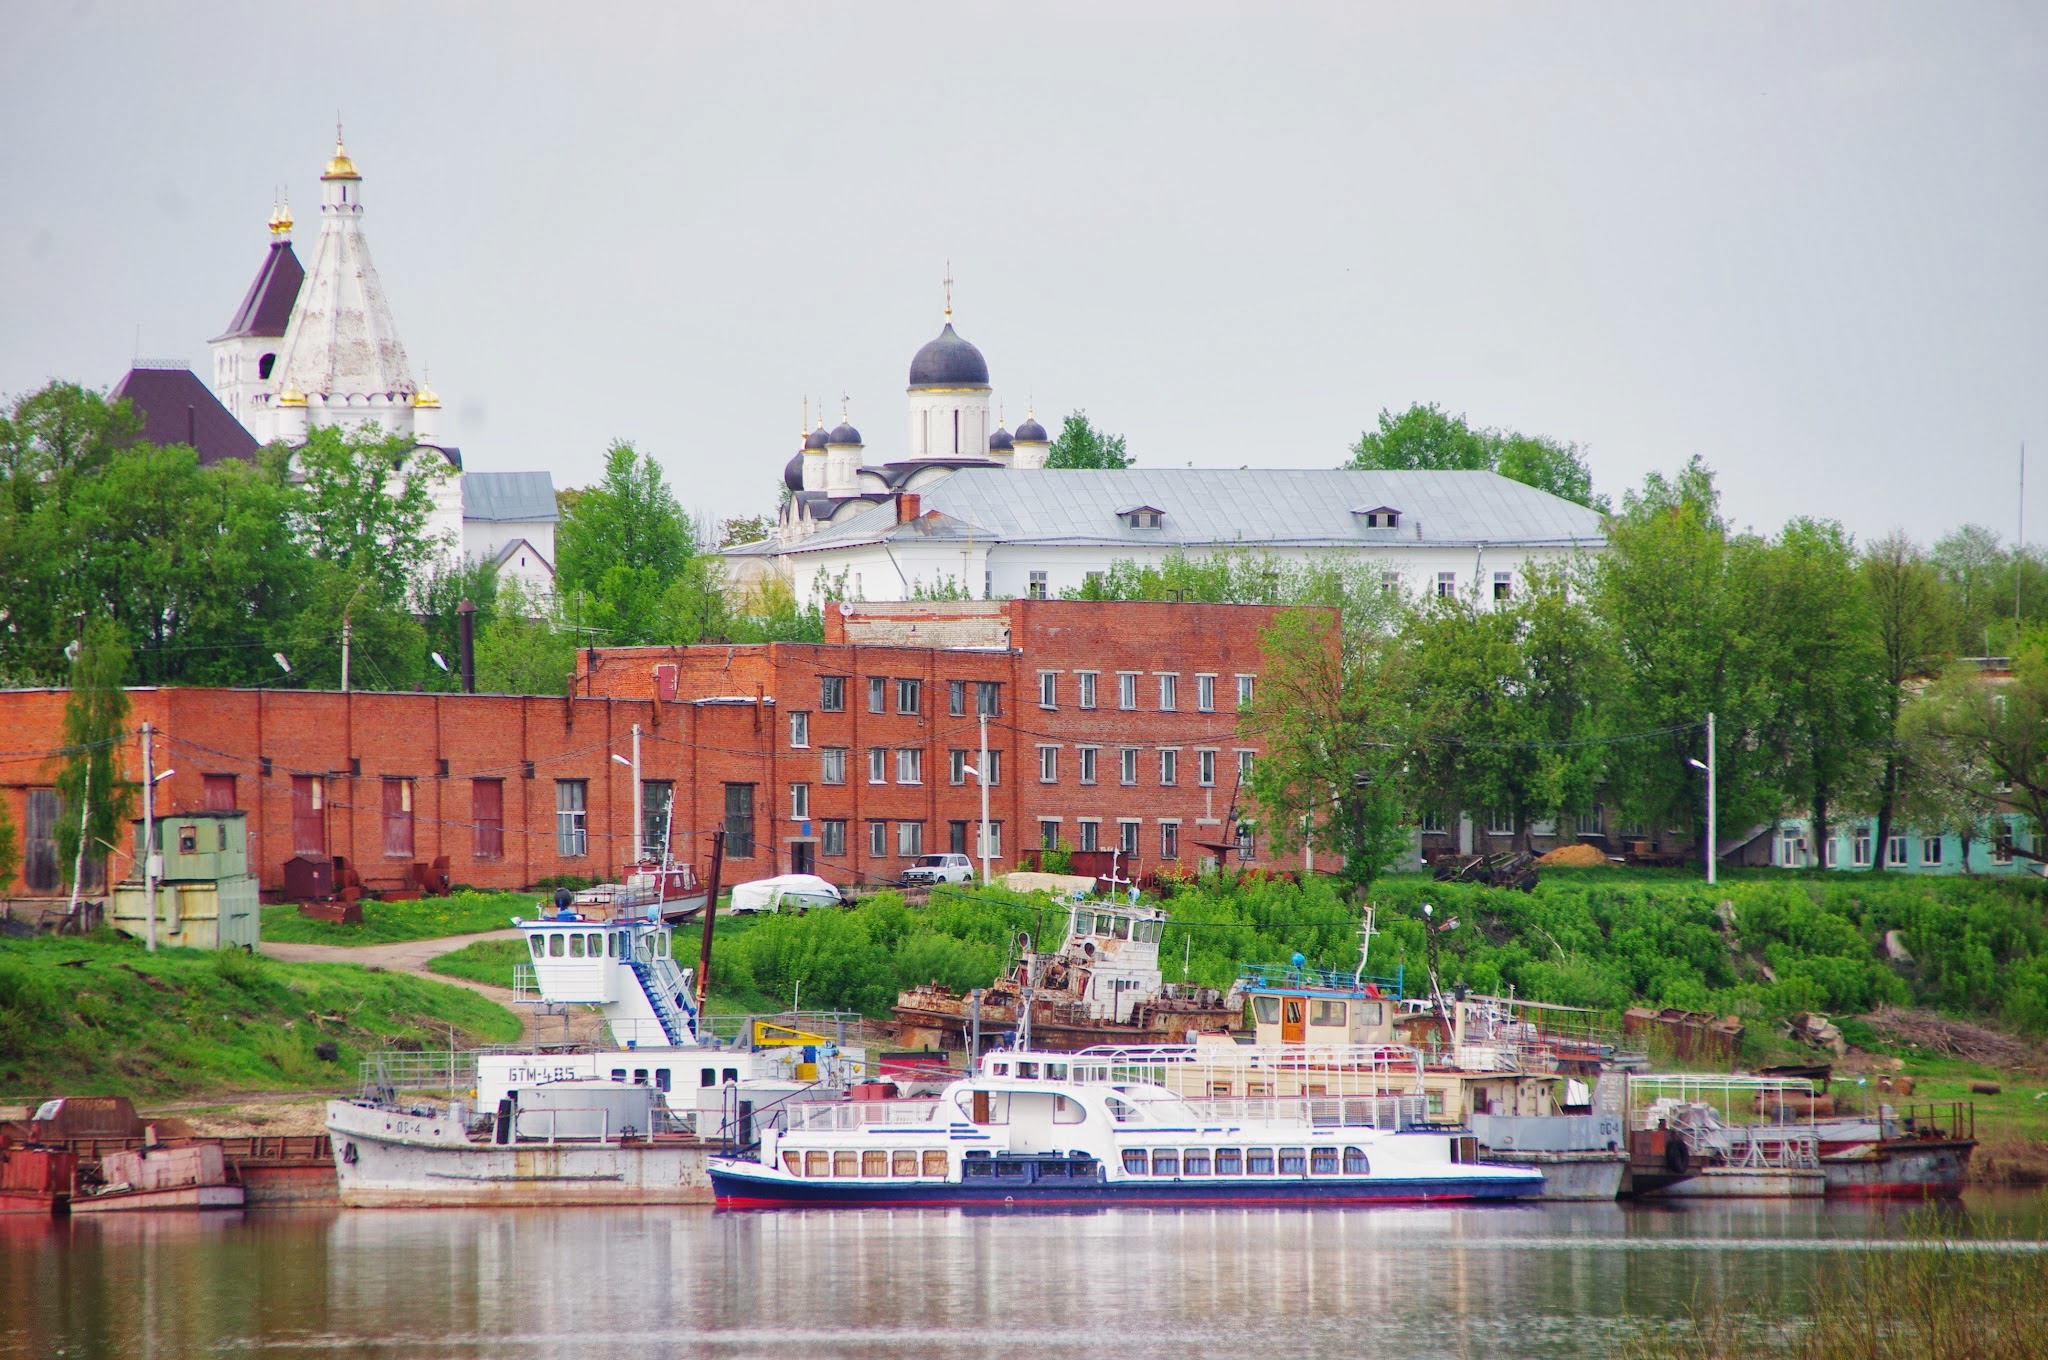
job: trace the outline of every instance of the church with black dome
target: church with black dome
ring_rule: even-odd
[[[786,545],[964,468],[1042,468],[1051,450],[1047,430],[1029,414],[1014,432],[1001,428],[992,418],[992,389],[988,364],[980,350],[954,329],[949,296],[942,332],[918,349],[909,364],[907,388],[908,426],[905,457],[872,462],[862,434],[846,418],[828,431],[821,417],[783,469],[784,484],[790,493],[781,512],[778,537]]]

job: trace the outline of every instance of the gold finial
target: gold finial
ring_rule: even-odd
[[[337,134],[335,152],[322,176],[322,180],[357,180],[361,178],[351,159],[346,153],[343,141],[341,119],[337,115]]]
[[[283,236],[289,234],[294,224],[286,193],[281,202],[274,201],[274,206],[269,221],[269,229],[274,236]]]
[[[943,281],[945,301],[944,314],[946,324],[950,325],[952,313],[951,296],[953,281],[950,269],[950,259],[946,263],[946,273]]]
[[[848,394],[843,391],[841,403],[841,424],[847,423],[850,398]]]

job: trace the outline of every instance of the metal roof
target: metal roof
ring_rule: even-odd
[[[971,525],[975,536],[1002,543],[1082,546],[1167,545],[1209,550],[1231,547],[1312,547],[1519,545],[1598,546],[1604,542],[1600,513],[1488,471],[1363,471],[1308,469],[960,469],[922,489],[922,508]],[[805,552],[879,542],[896,527],[894,504],[882,504],[779,550]],[[1365,528],[1350,506],[1403,506],[1399,528]],[[1118,511],[1137,503],[1165,511],[1164,528],[1135,529]]]
[[[229,326],[216,340],[245,337],[282,337],[286,332],[289,320],[304,278],[304,269],[296,257],[287,238],[273,241],[264,261]]]
[[[137,366],[124,375],[109,393],[110,399],[128,399],[143,422],[141,438],[158,445],[186,444],[194,448],[203,467],[228,459],[255,460],[258,443],[218,400],[202,380],[186,368]]]
[[[557,522],[559,515],[551,475],[547,472],[471,472],[465,472],[462,482],[463,512],[465,520]]]

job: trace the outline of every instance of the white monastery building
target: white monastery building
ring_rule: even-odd
[[[496,562],[500,576],[542,595],[553,591],[557,511],[551,476],[546,472],[465,472],[460,449],[441,443],[439,396],[414,378],[362,228],[362,176],[343,146],[338,128],[335,149],[321,177],[320,227],[309,272],[294,255],[290,207],[273,208],[267,256],[225,331],[213,339],[211,394],[179,365],[138,364],[112,392],[134,400],[153,442],[192,442],[205,463],[224,457],[251,457],[263,443],[301,444],[314,427],[361,425],[408,439],[444,458],[453,473],[439,485],[427,533],[449,546],[451,558]]]
[[[1507,598],[1526,563],[1558,561],[1605,546],[1598,512],[1491,472],[1182,468],[1050,470],[1048,432],[1030,417],[1014,433],[992,426],[990,371],[980,351],[954,331],[949,300],[944,329],[910,361],[907,458],[872,463],[861,433],[848,423],[810,431],[783,471],[789,494],[772,538],[726,550],[736,580],[781,575],[800,599],[833,595],[887,602],[949,585],[983,597],[1055,597],[1120,560],[1156,564],[1177,551],[1193,558],[1242,549],[1298,561],[1342,553],[1378,564],[1387,585],[1411,593]]]

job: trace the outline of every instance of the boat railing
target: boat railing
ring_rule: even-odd
[[[391,1101],[401,1092],[443,1091],[451,1098],[477,1085],[477,1050],[429,1050],[420,1052],[386,1051],[366,1055],[359,1063],[358,1095],[361,1099]]]
[[[676,1117],[657,1101],[649,1110],[649,1127],[643,1128],[630,1124],[612,1125],[613,1110],[606,1106],[562,1107],[517,1110],[511,1131],[513,1144],[549,1143],[614,1143],[637,1140],[659,1135],[687,1135],[695,1132],[695,1120]],[[562,1132],[565,1117],[569,1117],[570,1132]],[[595,1122],[596,1133],[583,1132]]]
[[[1304,966],[1251,964],[1242,966],[1236,986],[1239,991],[1270,991],[1293,990],[1340,991],[1348,994],[1369,993],[1390,1001],[1398,1001],[1403,997],[1404,967],[1391,976],[1361,975],[1350,971],[1314,968]]]
[[[1812,1128],[1774,1128],[1755,1126],[1735,1126],[1721,1129],[1713,1140],[1702,1139],[1696,1144],[1688,1129],[1680,1132],[1696,1154],[1718,1149],[1723,1164],[1732,1168],[1756,1170],[1785,1169],[1813,1169],[1819,1166],[1818,1136]]]
[[[1189,1097],[1184,1103],[1202,1123],[1221,1123],[1239,1127],[1312,1128],[1354,1127],[1396,1131],[1424,1123],[1427,1115],[1425,1098],[1390,1093],[1370,1096],[1316,1096],[1297,1098],[1249,1098]]]
[[[790,1103],[783,1107],[780,1124],[784,1131],[850,1131],[864,1127],[930,1124],[938,1121],[940,1101],[931,1099],[877,1101]]]
[[[1139,1082],[1184,1089],[1198,1083],[1202,1094],[1225,1096],[1359,1094],[1358,1087],[1420,1095],[1423,1075],[1423,1054],[1412,1046],[1393,1044],[1321,1045],[1256,1045],[1213,1043],[1175,1046],[1095,1046],[1073,1055],[1073,1078],[1120,1084]],[[1335,1090],[1315,1091],[1318,1085]]]

